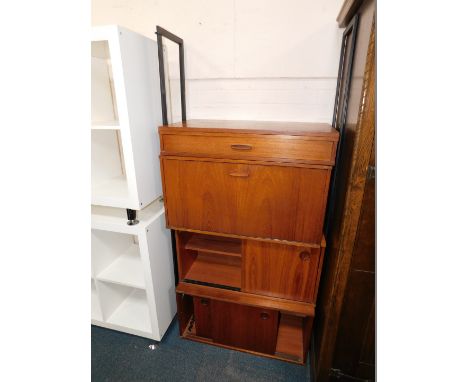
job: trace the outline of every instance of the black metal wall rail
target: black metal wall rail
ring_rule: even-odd
[[[166,87],[164,63],[163,37],[177,44],[179,48],[179,59],[180,81],[181,106],[182,116],[182,121],[186,122],[186,107],[185,84],[184,46],[183,39],[179,37],[159,26],[156,26],[156,30],[158,49],[159,75],[160,79],[161,104],[163,125],[168,125]],[[171,233],[172,249],[174,269],[175,281],[175,285],[177,285],[179,281],[176,246],[175,232],[171,228]]]

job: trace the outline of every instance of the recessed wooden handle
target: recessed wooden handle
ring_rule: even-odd
[[[309,260],[311,255],[310,256],[310,252],[306,251],[301,251],[299,255],[301,259],[301,260],[305,261],[303,260]]]
[[[252,146],[251,145],[243,144],[232,144],[231,147],[234,150],[238,150],[247,151],[252,150]]]
[[[201,299],[201,305],[206,306],[208,305],[209,301],[208,299]]]
[[[269,318],[269,314],[265,312],[263,312],[260,314],[260,318],[263,320],[267,320]]]
[[[231,176],[236,177],[248,177],[249,175],[249,173],[247,172],[233,172],[228,174]]]

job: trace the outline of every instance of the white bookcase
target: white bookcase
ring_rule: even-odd
[[[170,231],[166,229],[163,202],[156,201],[138,213],[139,224],[131,226],[127,225],[124,210],[110,207],[92,206],[92,217],[91,222],[92,234],[91,311],[93,324],[160,341],[176,313],[174,274],[171,246]]]
[[[162,122],[161,101],[157,42],[118,26],[93,27],[91,39],[91,176],[92,196],[91,243],[91,320],[93,324],[160,341],[176,313],[174,276],[170,232],[165,226],[164,207],[159,198],[162,194],[162,189],[159,162],[159,142],[157,128]],[[136,210],[139,223],[135,225],[127,225],[126,210]]]
[[[92,204],[126,209],[141,210],[162,194],[162,190],[159,166],[159,140],[156,127],[162,123],[161,106],[161,97],[159,87],[158,50],[156,41],[140,35],[119,26],[101,26],[92,28],[91,45],[91,59],[92,101],[91,142]]]

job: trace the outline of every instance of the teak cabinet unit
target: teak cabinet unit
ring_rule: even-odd
[[[331,171],[334,164],[338,134],[329,124],[275,122],[194,120],[160,127],[161,167],[167,226],[176,231],[177,264],[180,281],[176,288],[181,336],[186,338],[299,363],[304,363],[309,344],[325,244],[323,237],[323,224]]]

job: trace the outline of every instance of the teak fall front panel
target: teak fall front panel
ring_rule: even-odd
[[[163,158],[162,163],[164,173],[166,214],[169,227],[176,229],[188,229],[218,233],[227,233],[250,237],[269,238],[308,243],[320,243],[330,173],[330,169],[297,167],[270,165],[242,164]]]

